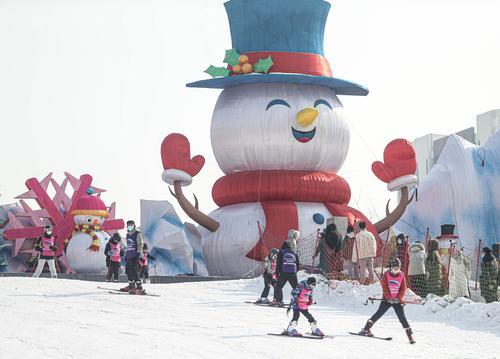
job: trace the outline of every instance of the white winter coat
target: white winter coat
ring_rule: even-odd
[[[469,279],[471,272],[471,268],[470,263],[468,258],[464,256],[460,250],[457,250],[450,260],[449,283],[449,295],[455,298],[465,296],[469,297],[468,284]]]
[[[357,250],[359,250],[359,259],[368,258],[372,258],[376,257],[377,245],[376,240],[373,234],[365,229],[360,231],[356,236],[355,242],[353,246],[352,262],[357,262],[358,260]]]
[[[409,260],[408,275],[420,275],[425,274],[425,263],[427,256],[424,245],[421,243],[412,243],[409,248]]]

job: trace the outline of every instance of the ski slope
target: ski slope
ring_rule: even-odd
[[[376,309],[376,305],[362,303],[367,296],[379,294],[380,288],[376,285],[362,287],[347,283],[337,283],[333,289],[321,282],[315,298],[318,304],[310,308],[320,328],[336,338],[319,340],[267,336],[269,332],[279,333],[289,322],[284,309],[261,307],[243,302],[257,298],[261,289],[261,279],[234,281],[147,285],[147,289],[162,297],[142,297],[126,295],[114,295],[96,288],[100,283],[71,280],[22,278],[0,278],[0,308],[2,328],[0,334],[0,358],[134,358],[146,356],[153,358],[336,358],[380,358],[397,357],[416,358],[500,358],[500,303],[453,303],[443,308],[436,302],[422,305],[407,305],[407,316],[413,328],[417,344],[410,345],[395,315],[390,312],[377,323],[372,331],[377,335],[394,337],[390,342],[348,335],[347,331],[357,331]],[[310,329],[304,317],[299,320],[299,330],[305,332]],[[437,304],[442,310],[434,310]]]

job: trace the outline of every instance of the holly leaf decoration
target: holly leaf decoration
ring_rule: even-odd
[[[223,67],[217,67],[210,65],[204,72],[215,78],[216,77],[228,77],[230,73],[230,72],[227,68]]]
[[[231,50],[226,50],[224,60],[223,62],[228,64],[232,66],[234,66],[238,64],[238,59],[240,55],[236,49],[229,49]]]
[[[270,68],[273,64],[271,55],[268,56],[268,57],[264,59],[259,59],[256,64],[255,62],[254,68],[254,72],[263,73],[268,73]]]

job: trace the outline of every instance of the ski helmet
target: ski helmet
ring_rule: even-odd
[[[400,262],[399,258],[395,258],[391,259],[391,260],[389,264],[389,268],[396,267],[402,268],[401,267],[401,260]]]
[[[317,282],[315,277],[310,277],[308,278],[307,279],[307,284],[309,285],[313,285],[314,287],[317,283]]]
[[[280,250],[276,248],[272,248],[270,251],[271,255],[278,255],[279,251]]]

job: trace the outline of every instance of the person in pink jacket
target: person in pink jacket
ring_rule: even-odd
[[[36,269],[32,277],[39,277],[43,270],[46,262],[49,267],[50,273],[52,278],[57,278],[57,273],[55,265],[55,253],[57,250],[57,246],[55,243],[56,238],[53,234],[53,230],[51,225],[45,226],[44,234],[38,238],[35,244],[35,249],[40,252],[38,261]]]
[[[317,323],[313,316],[308,312],[308,307],[314,303],[312,295],[316,284],[316,277],[309,277],[308,279],[300,282],[297,287],[295,287],[291,293],[291,297],[290,306],[287,311],[287,315],[292,308],[293,310],[293,317],[287,328],[282,334],[296,336],[302,336],[296,329],[300,315],[303,314],[309,321],[311,328],[311,335],[324,336],[321,330],[317,327]]]

